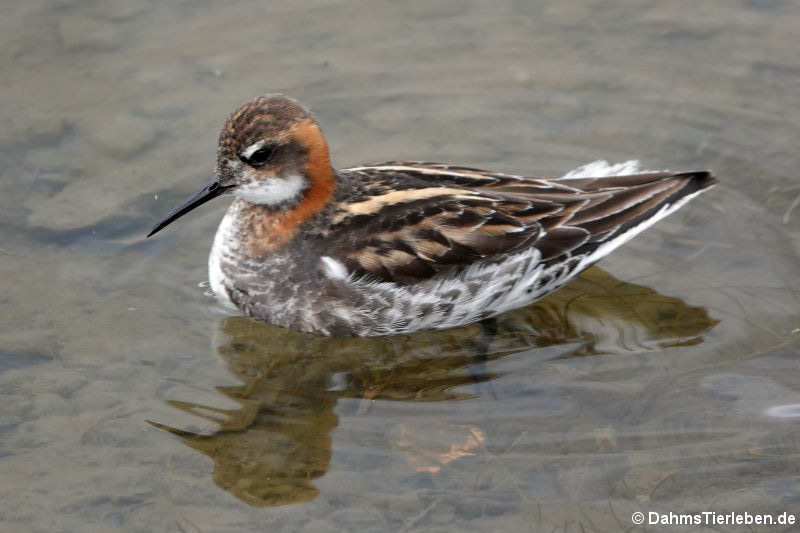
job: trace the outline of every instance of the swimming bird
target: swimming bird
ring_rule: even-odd
[[[567,283],[571,278],[716,183],[710,172],[638,171],[634,162],[613,166],[599,162],[557,179],[535,178],[438,163],[399,161],[334,170],[320,125],[304,107],[286,96],[275,94],[258,97],[238,108],[226,121],[219,136],[215,177],[155,226],[149,237],[186,213],[216,197],[230,194],[234,198],[216,232],[209,259],[209,285],[221,304],[278,326],[329,336],[379,336],[466,325],[532,303]]]

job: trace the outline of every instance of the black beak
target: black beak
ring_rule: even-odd
[[[208,182],[204,187],[189,198],[181,205],[168,213],[163,220],[154,227],[146,237],[150,237],[174,221],[195,208],[224,193],[227,188],[220,185],[216,177]]]

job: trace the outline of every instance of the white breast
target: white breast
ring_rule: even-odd
[[[238,212],[235,202],[228,210],[220,223],[214,239],[209,258],[209,284],[218,301],[226,307],[237,309],[228,296],[226,288],[226,277],[222,269],[223,262],[231,261],[231,251],[238,246],[238,238],[235,229],[235,222]]]

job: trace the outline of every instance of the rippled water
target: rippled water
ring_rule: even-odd
[[[560,2],[535,7],[519,2],[432,2],[414,5],[369,2],[253,3],[34,0],[0,5],[0,515],[1,531],[629,531],[632,512],[796,512],[800,501],[800,364],[800,179],[797,41],[800,13],[794,2]],[[284,91],[312,107],[327,134],[337,166],[404,158],[448,161],[512,172],[554,176],[594,159],[640,159],[647,168],[713,168],[721,184],[548,299],[485,324],[450,331],[368,340],[317,338],[222,314],[204,293],[206,254],[226,201],[212,204],[150,241],[142,238],[159,216],[206,180],[213,166],[217,131],[225,115],[245,99],[267,91]]]

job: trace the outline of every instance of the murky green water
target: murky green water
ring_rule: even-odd
[[[431,2],[415,5],[370,2],[256,3],[32,0],[0,6],[0,531],[599,531],[632,530],[632,512],[800,512],[800,158],[799,55],[800,5],[790,1],[559,2],[534,7],[523,2]],[[400,158],[449,161],[507,171],[554,176],[594,159],[641,159],[647,168],[712,168],[722,183],[546,301],[499,318],[496,331],[483,327],[374,340],[320,339],[221,314],[204,292],[207,251],[226,202],[215,203],[150,241],[142,238],[159,216],[206,179],[213,166],[216,134],[227,113],[249,97],[280,90],[309,105],[319,116],[338,166]],[[714,531],[744,531],[742,526],[715,526]]]

